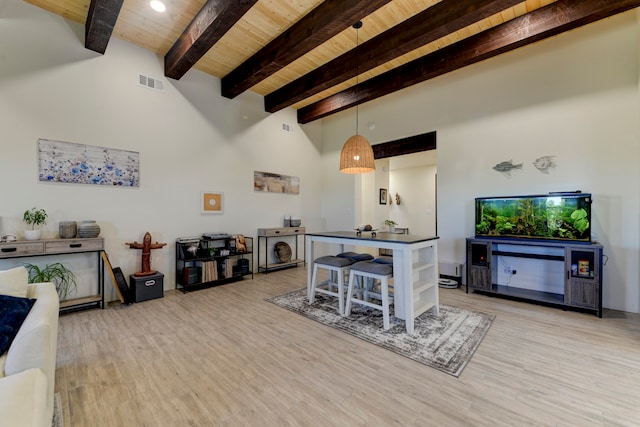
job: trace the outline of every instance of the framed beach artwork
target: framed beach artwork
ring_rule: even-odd
[[[210,214],[222,214],[224,206],[223,205],[224,202],[223,193],[218,191],[202,191],[201,194],[201,198],[200,205],[201,213]]]
[[[138,152],[59,141],[44,139],[38,139],[39,167],[39,180],[46,182],[104,185],[126,187],[139,187],[139,160],[140,156]]]
[[[274,173],[258,171],[254,171],[254,191],[290,194],[300,194],[300,178],[298,177],[285,175]]]

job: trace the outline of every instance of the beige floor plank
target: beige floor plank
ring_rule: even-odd
[[[507,426],[637,426],[640,415],[640,315],[605,310],[605,318],[474,294],[466,294],[462,289],[441,289],[441,302],[496,315],[493,325],[460,377],[456,378],[266,302],[265,298],[305,286],[306,270],[301,267],[255,275],[254,279],[186,293],[167,291],[164,298],[127,306],[113,304],[103,310],[90,310],[63,315],[60,319],[56,390],[61,393],[66,427],[173,426]]]

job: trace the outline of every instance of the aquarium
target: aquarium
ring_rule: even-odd
[[[484,197],[475,199],[475,238],[495,238],[582,242],[589,243],[591,239],[591,194],[576,192],[569,193],[552,193],[545,195],[515,196],[503,197]]]

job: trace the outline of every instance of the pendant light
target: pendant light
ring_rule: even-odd
[[[347,139],[343,146],[340,157],[340,172],[348,174],[361,174],[375,171],[375,163],[373,150],[368,140],[363,136],[358,133],[358,103],[359,99],[358,92],[358,76],[359,72],[358,51],[358,29],[362,27],[362,22],[359,21],[352,26],[356,29],[356,122],[356,134]]]

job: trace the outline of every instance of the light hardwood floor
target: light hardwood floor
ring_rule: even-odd
[[[304,286],[306,270],[300,267],[258,275],[253,279],[188,293],[166,292],[164,298],[127,306],[114,304],[103,310],[90,310],[63,315],[60,319],[56,391],[61,393],[65,426],[459,426],[521,426],[528,425],[561,426],[640,426],[640,315],[606,310],[602,320],[595,316],[466,293],[460,289],[441,289],[441,302],[497,315],[492,327],[458,379],[263,301],[268,297]]]

